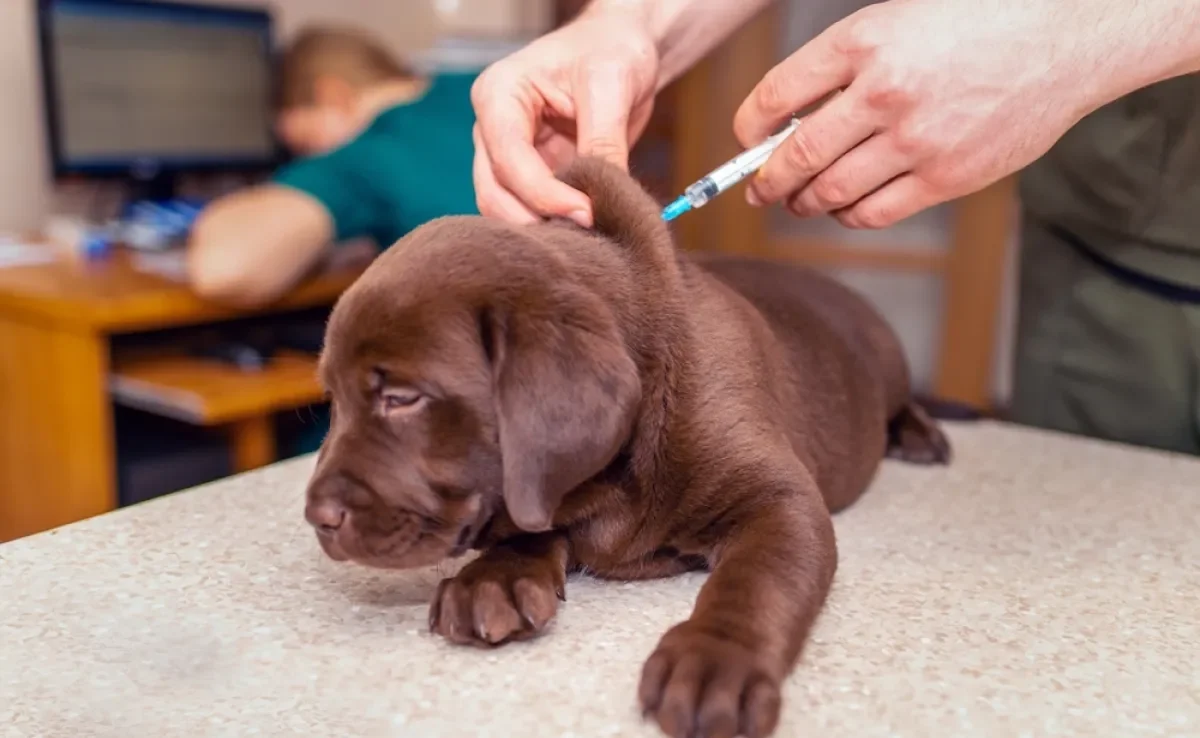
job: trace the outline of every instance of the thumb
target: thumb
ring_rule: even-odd
[[[600,158],[624,170],[628,170],[629,147],[628,130],[633,98],[628,72],[619,67],[601,64],[586,71],[575,88],[587,91],[577,102],[577,133],[578,151],[580,155]]]

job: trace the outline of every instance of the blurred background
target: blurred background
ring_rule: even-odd
[[[183,260],[190,224],[211,198],[261,181],[290,155],[273,135],[273,55],[302,29],[326,25],[363,30],[404,64],[425,74],[475,72],[574,15],[585,3],[556,0],[281,0],[273,5],[226,0],[209,15],[198,0],[186,4],[97,0],[6,0],[0,4],[0,208],[0,542],[253,468],[308,449],[296,440],[320,425],[323,404],[313,374],[324,314],[358,272],[373,250],[342,250],[285,295],[267,305],[238,309],[203,301],[189,290]],[[801,221],[747,207],[737,192],[676,222],[680,241],[687,248],[727,250],[795,260],[827,270],[861,291],[893,322],[905,345],[920,391],[989,413],[1002,412],[1008,391],[1012,315],[1015,208],[1011,183],[1005,181],[979,194],[923,214],[883,232],[850,232],[828,219]],[[632,160],[633,172],[664,201],[737,150],[730,129],[734,109],[765,71],[820,30],[866,3],[831,0],[791,0],[777,3],[661,96],[652,122]],[[203,90],[217,101],[204,125],[166,120],[172,112],[137,97],[146,91],[120,75],[105,79],[93,57],[102,43],[113,44],[114,7],[121,22],[155,22],[158,34],[136,33],[142,60],[179,90]],[[137,136],[88,117],[78,98],[99,90],[127,96],[129,110],[156,110],[165,120],[139,120]],[[169,161],[139,150],[158,126],[189,156]],[[179,38],[194,43],[202,27],[207,50],[184,55]],[[212,139],[213,130],[243,132],[242,139]]]

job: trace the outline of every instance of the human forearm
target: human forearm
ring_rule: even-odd
[[[770,4],[773,0],[594,0],[587,8],[586,13],[619,13],[645,28],[656,43],[660,55],[659,88],[664,87],[679,76],[730,35],[751,17]]]
[[[188,246],[188,275],[193,290],[206,299],[244,307],[251,307],[270,302],[280,297],[307,273],[321,256],[332,237],[332,226],[328,215],[320,204],[303,193],[280,187],[268,186],[239,192],[221,199],[211,205],[198,220]]]
[[[1148,85],[1180,75],[1200,71],[1200,4],[1193,0],[1139,0],[1132,2],[1121,0],[1044,0],[1049,3],[1047,13],[1054,15],[1054,27],[1068,29],[1061,38],[1067,72],[1078,76],[1078,82],[1085,88],[1088,107],[1095,108]]]

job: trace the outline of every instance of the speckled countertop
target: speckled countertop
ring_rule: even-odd
[[[688,613],[702,576],[628,585],[575,579],[556,625],[542,639],[489,652],[451,647],[425,634],[426,604],[442,572],[381,573],[327,562],[301,519],[302,489],[312,461],[306,458],[0,547],[0,736],[62,736],[657,736],[635,711],[636,676],[661,632]],[[801,665],[787,684],[780,736],[1200,736],[1200,461],[986,424],[950,427],[958,456],[949,470],[887,464],[870,493],[836,520],[843,558],[835,589]]]

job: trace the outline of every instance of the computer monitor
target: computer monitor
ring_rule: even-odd
[[[152,186],[149,195],[164,195],[177,174],[208,171],[265,169],[277,161],[279,150],[272,128],[273,62],[271,15],[266,10],[135,0],[39,0],[38,13],[45,110],[51,159],[56,178],[73,175],[126,177]]]

